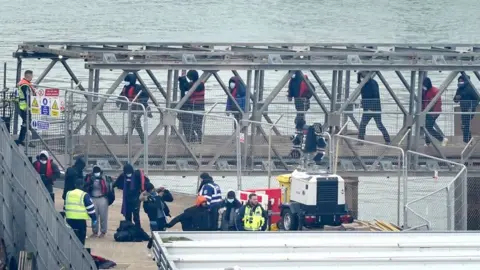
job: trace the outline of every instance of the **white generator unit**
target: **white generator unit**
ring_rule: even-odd
[[[281,205],[282,224],[285,230],[292,230],[301,229],[303,226],[308,227],[322,227],[325,225],[335,226],[344,223],[351,222],[351,218],[348,214],[347,206],[345,200],[345,181],[341,176],[321,171],[313,173],[300,170],[296,170],[291,174],[290,193],[290,201]]]

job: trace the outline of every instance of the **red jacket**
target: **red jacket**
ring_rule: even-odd
[[[439,89],[435,87],[432,87],[423,93],[422,101],[422,110],[424,110],[430,102],[436,96],[439,91]],[[440,96],[430,111],[433,112],[441,112],[442,110],[442,105],[441,96]]]

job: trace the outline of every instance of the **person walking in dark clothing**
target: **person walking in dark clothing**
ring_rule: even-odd
[[[224,231],[235,231],[237,230],[235,222],[236,222],[236,211],[242,207],[242,205],[238,199],[236,199],[236,195],[234,191],[233,190],[229,190],[225,199],[222,203],[221,206],[220,212],[222,216],[221,221],[221,230]]]
[[[117,106],[122,110],[127,111],[129,105],[124,98],[120,97],[126,97],[130,102],[141,103],[144,107],[134,103],[131,108],[131,127],[128,132],[131,136],[134,128],[136,130],[140,138],[141,143],[144,144],[144,131],[143,131],[141,118],[144,114],[144,108],[148,111],[148,117],[151,118],[153,117],[151,113],[150,108],[148,105],[149,96],[148,92],[144,89],[142,85],[136,83],[137,79],[136,74],[131,73],[126,76],[124,80],[125,84],[123,88],[119,99],[117,102]],[[125,144],[128,140],[128,133],[125,137]]]
[[[195,206],[185,209],[183,213],[178,216],[174,218],[167,224],[167,228],[170,228],[174,226],[179,222],[181,222],[183,232],[184,231],[209,231],[211,227],[209,220],[209,211],[206,198],[202,196],[198,196],[196,200]]]
[[[228,86],[230,92],[242,111],[245,112],[246,110],[246,87],[236,75],[230,78]],[[227,117],[231,112],[239,124],[241,119],[242,114],[237,106],[235,106],[231,98],[227,98],[227,103],[226,105]]]
[[[123,190],[123,199],[121,212],[124,216],[126,220],[132,222],[133,217],[133,223],[139,228],[141,228],[139,212],[141,203],[139,199],[140,194],[145,190],[145,185],[151,181],[144,174],[142,170],[134,170],[133,166],[127,163],[123,169],[123,173],[118,176],[113,186]]]
[[[30,123],[26,123],[32,121],[32,116],[30,110],[29,110],[31,98],[32,96],[36,96],[36,93],[31,82],[33,78],[33,72],[30,70],[26,70],[24,73],[24,77],[17,85],[17,96],[15,100],[18,110],[20,118],[21,116],[22,122],[20,132],[17,140],[15,141],[17,145],[21,145],[25,146],[24,142],[27,132],[27,125],[29,130],[31,130],[33,134],[36,134],[35,130],[32,128]],[[30,141],[29,147],[36,147]]]
[[[152,183],[146,183],[146,189],[140,196],[139,200],[143,202],[143,207],[145,212],[148,216],[150,224],[151,231],[164,231],[166,227],[167,221],[167,217],[171,217],[169,208],[166,202],[173,202],[173,197],[169,190],[162,187],[155,189]]]
[[[363,112],[360,124],[358,139],[365,140],[366,127],[371,119],[373,118],[378,128],[381,132],[386,143],[386,144],[390,144],[391,140],[388,132],[382,122],[381,113],[381,104],[379,88],[378,84],[375,80],[371,78],[367,82],[361,89],[361,101]],[[365,77],[368,72],[364,71],[358,73],[357,79],[357,83],[361,84],[361,80]]]
[[[200,185],[198,195],[206,198],[210,213],[211,228],[212,232],[218,230],[219,226],[218,222],[219,220],[219,210],[223,200],[222,197],[220,186],[214,182],[212,177],[207,173],[203,173],[199,176],[202,180]]]
[[[113,185],[111,177],[105,174],[104,173],[99,166],[94,166],[92,173],[86,175],[85,181],[84,190],[88,193],[92,200],[95,206],[97,219],[100,221],[95,224],[92,224],[92,238],[98,236],[102,238],[106,235],[108,227],[108,209],[111,203],[110,204],[112,193],[114,192]],[[99,224],[100,222],[100,236],[99,233]]]
[[[469,82],[469,76],[467,80],[463,74],[458,79],[458,87],[454,99],[454,103],[460,103],[460,107],[462,112],[461,119],[462,125],[463,139],[464,143],[468,143],[471,138],[471,133],[470,129],[471,121],[474,118],[476,110],[480,100],[479,96]]]
[[[79,157],[75,160],[75,164],[71,167],[67,168],[65,175],[64,188],[62,196],[62,199],[65,200],[67,192],[75,189],[75,184],[78,179],[84,180],[85,179],[83,171],[86,165],[85,161],[80,157]]]
[[[89,195],[85,192],[82,189],[84,185],[84,179],[78,179],[75,183],[75,189],[67,192],[66,197],[64,204],[64,208],[65,216],[67,223],[74,231],[80,241],[84,246],[85,242],[87,230],[87,225],[86,221],[91,218],[94,226],[97,222],[94,205]]]
[[[54,203],[55,199],[53,189],[53,185],[60,176],[60,171],[57,165],[53,161],[53,160],[49,158],[49,155],[47,151],[43,150],[37,158],[33,165],[35,169],[39,174],[44,185],[49,193]]]
[[[178,117],[182,128],[187,142],[201,142],[203,135],[202,129],[203,125],[203,115],[197,115],[186,113],[179,113]],[[195,111],[200,113],[205,110],[205,87],[204,82],[200,82],[192,94],[180,109],[184,111]],[[181,98],[183,98],[194,84],[199,80],[199,73],[195,70],[189,70],[185,76],[181,76],[178,78],[179,82],[179,86],[181,94]]]
[[[437,114],[442,111],[442,101],[440,96],[437,100],[434,105],[429,112],[435,112],[426,114],[425,125],[426,130],[444,146],[446,146],[448,139],[443,137],[435,128],[435,123],[440,114]],[[425,77],[423,81],[422,104],[422,111],[425,110],[428,105],[434,98],[439,92],[439,89],[433,86],[429,77]],[[429,136],[425,134],[425,142],[427,147],[431,142]]]
[[[296,130],[302,129],[306,122],[305,117],[305,112],[310,109],[310,99],[313,95],[308,86],[307,81],[309,81],[308,77],[305,75],[302,76],[302,72],[297,70],[292,76],[289,82],[288,90],[288,94],[287,96],[289,101],[294,100],[295,108],[297,112],[296,117],[294,121]],[[314,87],[312,90],[315,91]]]

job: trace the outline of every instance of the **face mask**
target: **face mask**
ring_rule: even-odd
[[[101,173],[99,171],[98,173],[94,173],[95,178],[96,177],[100,177]]]
[[[464,82],[459,82],[458,85],[458,87],[460,87],[464,86]]]
[[[133,174],[126,174],[126,177],[130,178],[132,175]]]
[[[232,203],[234,200],[235,199],[227,199],[227,202]]]
[[[294,74],[290,77],[293,79],[295,79],[296,75],[297,74]]]
[[[422,90],[423,88],[423,91],[427,91],[427,87],[423,86]]]
[[[230,89],[234,89],[235,87],[235,83],[233,82],[232,81],[229,85]]]
[[[130,84],[129,80],[128,82],[127,80],[125,83],[125,86],[129,86]]]
[[[40,160],[41,165],[42,164],[46,164],[47,162],[47,160]]]

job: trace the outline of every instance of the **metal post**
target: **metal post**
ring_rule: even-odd
[[[258,70],[255,70],[254,75],[253,89],[254,91],[253,106],[252,115],[252,119],[257,120],[255,115],[257,102],[258,102],[259,85],[260,75]],[[251,126],[251,137],[250,142],[253,143],[255,139],[257,129],[255,124],[253,123]],[[254,168],[254,150],[252,146],[250,149],[250,168]],[[245,113],[249,112],[249,106],[247,107],[246,105],[246,108]],[[248,82],[248,75],[247,77],[247,84]],[[249,98],[246,98],[247,102]],[[249,104],[249,102],[245,104]],[[248,120],[248,115],[247,118]]]
[[[173,96],[173,101],[177,101],[178,97],[178,90],[179,84],[178,80],[179,76],[179,70],[175,70],[174,72],[173,85],[173,91],[172,98]]]
[[[7,74],[7,64],[5,61],[4,65],[3,80],[3,91],[2,89],[3,95],[3,103],[4,101],[3,108],[2,117],[6,117],[6,107],[5,105],[7,93],[7,84],[6,80]]]
[[[92,130],[91,128],[92,126],[94,114],[93,116],[93,102],[91,94],[87,96],[87,122],[85,130],[86,139],[87,149],[85,157],[85,161],[88,167],[89,155],[89,153],[91,148],[92,142],[91,140],[93,136],[91,136]],[[88,92],[91,93],[93,92],[94,82],[94,69],[89,69],[89,71]]]
[[[13,124],[13,134],[17,134],[18,132],[18,118],[19,110],[18,106],[15,105],[14,111]],[[22,60],[19,56],[17,59],[16,77],[15,86],[16,88],[16,84],[20,81],[21,77],[22,65]]]
[[[416,72],[417,71],[411,71],[410,83],[410,87],[409,106],[409,116],[413,122],[413,120],[415,115],[415,96],[416,96],[415,92]],[[412,148],[413,141],[412,140],[412,133],[411,131],[408,135],[407,142],[407,150],[411,150]]]
[[[30,141],[30,130],[31,124],[30,113],[30,104],[31,94],[29,89],[27,92],[26,90],[26,102],[27,106],[26,111],[26,129],[25,142],[24,151],[26,156],[28,157],[28,152]],[[17,89],[20,91],[21,91],[21,89]]]
[[[422,92],[424,73],[423,71],[419,71],[418,76],[417,92],[416,103],[415,115],[422,118],[423,119],[418,119],[415,123],[415,130],[414,140],[413,151],[416,151],[420,142],[420,131],[424,125],[423,123],[425,119],[424,114],[423,117],[422,117],[421,113],[422,109],[422,100],[423,92]],[[416,161],[415,164],[419,164]],[[424,135],[427,136],[427,134]]]
[[[165,150],[164,148],[163,162],[162,166],[165,171],[167,169],[168,155],[169,136],[171,132],[170,130],[172,126],[166,125],[164,131],[164,144]],[[172,70],[168,70],[167,75],[167,81],[166,102],[166,108],[170,108],[171,107],[171,103],[172,97],[171,98],[172,92],[172,79],[173,73],[172,75]],[[178,75],[178,71],[176,71],[177,73],[177,77]],[[178,85],[178,81],[177,79],[177,83]]]
[[[269,128],[268,145],[268,187],[270,190],[271,186],[271,181],[272,171],[271,173],[272,167],[271,153],[272,141],[272,131],[276,124],[278,124],[284,115],[283,113]]]
[[[347,70],[345,74],[345,97],[344,101],[346,101],[350,95],[350,89],[351,71],[349,70]],[[344,116],[342,125],[347,122],[349,116],[345,115]]]
[[[253,141],[254,140],[250,141],[247,140],[248,134],[248,125],[246,125],[245,128],[241,128],[244,137],[243,148],[243,154],[242,167],[246,170],[248,166],[247,165],[247,158],[249,146],[249,144],[251,145],[255,142]],[[248,70],[247,73],[246,93],[245,102],[245,107],[249,109],[250,103],[250,97],[252,86],[252,70]],[[244,119],[249,119],[249,111],[247,110],[246,109],[243,115]],[[255,124],[252,124],[252,128],[255,128]],[[237,129],[240,129],[240,126],[237,126]]]
[[[259,92],[259,97],[258,101],[264,100],[263,99],[264,86],[265,76],[265,71],[263,70],[260,71]]]

